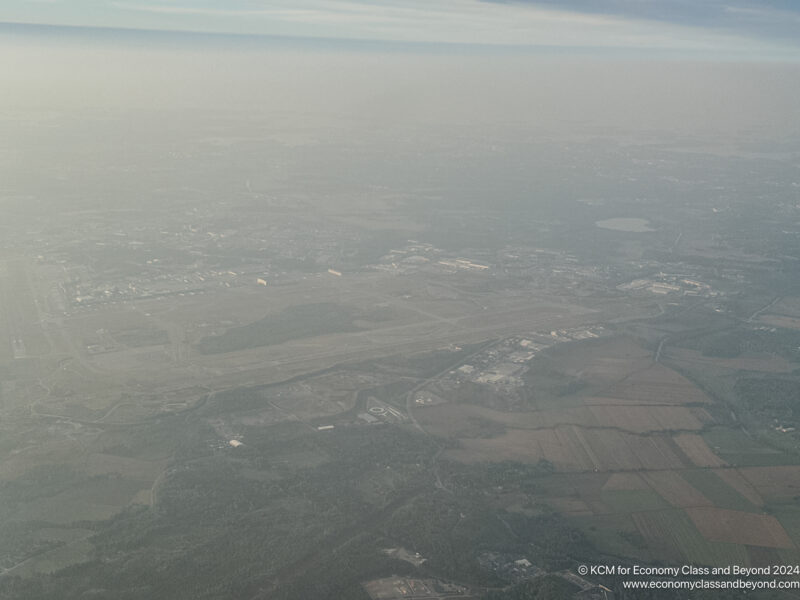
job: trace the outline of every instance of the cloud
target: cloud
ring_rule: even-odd
[[[162,5],[156,4],[142,4],[127,2],[112,2],[112,6],[123,10],[145,12],[159,14],[214,16],[238,17],[255,16],[264,16],[273,14],[273,11],[268,9],[257,10],[239,9],[219,9],[191,6]]]
[[[800,36],[800,4],[789,0],[607,0],[600,2],[593,0],[481,0],[486,3],[498,5],[522,5],[536,7],[556,7],[561,10],[584,14],[600,14],[632,19],[674,24],[714,31],[730,31],[763,38],[781,38],[797,40]]]
[[[559,48],[659,49],[664,51],[725,54],[788,55],[800,49],[800,32],[794,36],[769,34],[797,27],[798,11],[780,9],[778,0],[765,0],[764,5],[755,6],[746,0],[609,0],[602,2],[591,0],[230,0],[117,0],[107,3],[96,0],[73,0],[84,7],[84,16],[92,12],[85,7],[102,5],[108,16],[107,25],[218,32],[410,42],[552,47]]]

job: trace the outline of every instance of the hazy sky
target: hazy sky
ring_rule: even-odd
[[[694,56],[792,60],[800,60],[800,0],[502,0],[3,0],[0,4],[0,22],[176,30],[410,42],[552,46],[568,48],[613,48],[633,50],[650,49]]]
[[[6,84],[0,98],[0,117],[14,118],[21,109],[174,108],[224,108],[326,115],[330,124],[358,120],[368,124],[438,122],[472,124],[523,123],[546,127],[608,128],[618,131],[742,132],[763,137],[800,133],[800,1],[767,0],[756,4],[741,0],[537,0],[137,0],[0,0],[0,79]],[[287,38],[252,38],[50,27],[36,25],[60,25],[291,36]],[[377,41],[340,43],[321,38]],[[499,52],[486,52],[487,45],[504,46]],[[515,52],[531,45],[535,51]]]

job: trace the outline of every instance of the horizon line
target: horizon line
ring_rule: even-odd
[[[0,39],[7,35],[54,38],[60,37],[71,40],[110,41],[134,42],[141,41],[182,42],[200,41],[211,42],[234,42],[256,44],[274,44],[279,46],[301,48],[337,48],[343,50],[397,52],[421,51],[442,53],[495,54],[541,55],[548,56],[562,55],[566,56],[589,55],[600,58],[624,58],[635,60],[644,58],[681,59],[691,58],[700,62],[728,62],[745,58],[724,53],[702,53],[678,48],[615,46],[596,46],[521,44],[466,43],[439,41],[384,40],[371,38],[360,38],[286,35],[265,33],[247,33],[181,29],[162,29],[110,26],[61,24],[5,21],[0,20]],[[766,59],[762,57],[750,57],[749,61],[764,62],[788,62],[784,59]]]

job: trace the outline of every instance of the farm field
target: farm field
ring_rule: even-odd
[[[753,512],[757,510],[756,506],[718,476],[716,472],[708,469],[692,470],[681,471],[682,478],[690,484],[712,502],[712,506],[741,511],[748,511]]]
[[[738,469],[728,468],[730,469],[718,469],[713,471],[715,474],[754,506],[759,507],[764,505],[764,500],[752,484],[744,478]]]
[[[685,478],[681,476],[682,472],[672,471],[654,471],[645,473],[643,477],[653,490],[673,506],[680,508],[703,506],[714,506],[713,502],[699,490],[691,485]]]
[[[739,473],[752,485],[765,500],[778,502],[790,500],[800,495],[800,465],[786,466],[746,467],[739,469]]]
[[[764,512],[765,506],[800,496],[800,466],[787,465],[796,459],[755,439],[721,415],[712,398],[687,378],[663,364],[653,362],[653,356],[628,339],[619,337],[559,348],[542,357],[540,365],[531,367],[532,371],[546,373],[544,380],[531,376],[531,393],[514,392],[523,406],[508,411],[474,401],[459,401],[457,387],[444,394],[448,402],[415,408],[415,418],[428,432],[452,440],[441,459],[473,465],[503,461],[534,465],[551,464],[552,473],[536,479],[536,497],[574,522],[594,541],[620,555],[639,556],[643,549],[630,541],[639,535],[655,559],[720,565],[761,563],[781,552],[796,551],[799,542],[794,525],[786,531],[778,518]],[[570,382],[573,392],[547,395],[537,392],[536,382]],[[767,372],[779,372],[786,364],[768,357],[749,366],[763,366]],[[736,533],[724,533],[738,522],[743,524]],[[604,520],[611,519],[618,525],[611,527]]]
[[[712,507],[693,507],[685,510],[695,525],[704,537],[709,541],[776,548],[791,549],[796,547],[780,523],[774,516],[749,513]]]
[[[699,467],[713,467],[722,466],[726,464],[722,458],[713,452],[701,435],[697,434],[683,434],[674,435],[673,439],[676,444],[689,459],[693,464]]]
[[[679,364],[706,365],[717,368],[773,373],[790,373],[795,367],[784,358],[774,355],[765,355],[746,357],[729,358],[704,356],[701,352],[689,349],[681,348],[669,350],[669,360]]]
[[[800,548],[800,544],[797,543],[800,538],[800,507],[793,503],[784,503],[775,505],[772,512],[787,533],[795,542],[795,548]]]
[[[679,563],[684,562],[717,566],[724,566],[734,564],[749,565],[749,558],[745,547],[734,543],[709,540],[703,536],[689,516],[683,510],[672,509],[668,510],[639,513],[634,513],[632,516],[638,530],[656,554],[664,559]]]
[[[761,444],[738,428],[720,427],[714,427],[705,431],[702,436],[706,444],[725,462],[718,465],[706,465],[710,466],[721,466],[726,463],[732,466],[748,467],[753,466],[773,466],[786,465],[795,462],[795,458],[775,448]]]
[[[582,331],[610,313],[543,300],[532,311],[529,300],[508,295],[485,299],[492,311],[410,281],[355,273],[345,291],[334,278],[313,278],[289,288],[236,288],[227,314],[215,312],[212,296],[180,298],[172,308],[152,299],[44,320],[36,360],[8,355],[0,365],[14,376],[3,384],[4,411],[22,422],[48,420],[34,435],[8,427],[6,459],[0,463],[0,492],[9,522],[35,527],[0,544],[0,559],[17,574],[29,577],[92,559],[92,535],[56,539],[53,529],[73,530],[170,503],[180,474],[175,468],[176,456],[209,473],[230,460],[235,467],[223,477],[234,489],[278,485],[294,472],[323,472],[343,459],[325,442],[325,435],[397,428],[441,445],[427,456],[414,459],[403,473],[383,468],[360,478],[352,489],[364,505],[379,510],[403,483],[436,462],[437,487],[451,485],[450,474],[462,468],[479,471],[488,464],[521,464],[537,473],[525,487],[492,492],[491,506],[530,518],[553,510],[583,532],[603,553],[654,560],[754,564],[798,551],[800,531],[790,505],[799,494],[793,458],[748,436],[709,395],[635,338],[610,331],[595,339],[551,343],[553,322]],[[484,346],[489,357],[517,343],[500,376],[479,361]],[[38,325],[36,276],[29,277],[26,314]],[[764,372],[784,372],[785,364],[760,356]],[[724,535],[722,529],[737,519],[746,524],[738,536]],[[528,356],[517,344],[526,337],[543,348]],[[306,329],[286,330],[286,316],[305,320]],[[18,277],[22,263],[5,263],[5,277]],[[463,366],[490,374],[466,377]],[[292,313],[299,297],[307,309]],[[256,451],[267,458],[248,463]],[[281,432],[274,440],[264,432]]]

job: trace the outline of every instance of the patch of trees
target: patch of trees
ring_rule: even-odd
[[[740,400],[753,412],[780,419],[797,418],[800,414],[800,380],[784,378],[768,377],[766,378],[741,378],[735,383],[734,390]]]
[[[698,350],[705,356],[725,358],[734,358],[746,353],[756,354],[763,353],[777,354],[789,360],[800,360],[800,332],[798,331],[777,328],[773,331],[765,329],[761,330],[741,330],[720,332],[704,336],[682,339],[679,345],[686,348]]]

